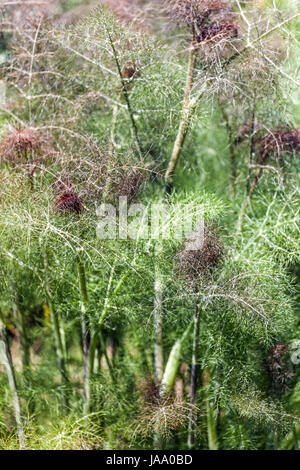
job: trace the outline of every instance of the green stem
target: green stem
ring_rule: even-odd
[[[109,311],[110,305],[110,294],[112,283],[114,271],[114,266],[112,266],[111,272],[107,287],[106,296],[101,314],[99,318],[98,323],[94,329],[91,333],[91,338],[89,360],[89,372],[88,370],[89,385],[94,373],[95,354],[97,346],[99,342],[99,335],[106,317]],[[112,293],[112,297],[116,296],[124,283],[130,274],[131,270],[129,269],[121,278]],[[90,401],[86,406],[86,412],[88,412],[90,405]]]
[[[196,396],[197,388],[198,368],[197,363],[198,357],[198,347],[199,325],[199,316],[200,316],[198,300],[197,299],[194,317],[193,345],[192,359],[191,370],[191,385],[190,408],[189,422],[188,437],[188,449],[190,450],[194,448],[195,444],[195,429],[197,413],[196,412]]]
[[[202,378],[204,394],[206,407],[207,417],[207,424],[208,446],[209,450],[218,450],[218,442],[217,437],[216,422],[214,414],[214,410],[210,402],[209,392],[210,386],[210,374],[209,370],[204,370]]]
[[[162,309],[163,293],[163,278],[160,267],[160,255],[162,251],[162,244],[159,239],[155,245],[155,272],[154,295],[154,328],[155,332],[154,355],[154,367],[156,380],[159,385],[163,379],[164,363],[163,340],[163,313]]]
[[[79,285],[81,298],[81,320],[82,342],[83,357],[84,369],[84,391],[85,407],[86,411],[88,410],[90,401],[90,369],[89,365],[90,361],[90,346],[91,340],[90,335],[90,331],[87,312],[88,308],[88,298],[86,276],[85,268],[83,263],[79,259],[78,264]]]
[[[48,261],[46,253],[44,251],[45,284],[44,284],[46,297],[49,308],[54,334],[56,347],[56,351],[58,362],[59,369],[61,377],[61,381],[64,386],[67,387],[69,382],[66,368],[63,343],[61,335],[60,323],[59,318],[54,305],[52,294],[50,289],[48,273]],[[68,405],[68,396],[65,390],[63,395],[64,401],[64,406],[67,407]]]
[[[13,298],[13,310],[16,321],[19,339],[20,343],[20,347],[22,362],[22,367],[25,374],[26,375],[30,367],[30,350],[27,332],[26,324],[26,320],[24,315],[20,306],[17,289],[17,287],[14,287]]]
[[[30,390],[32,387],[32,377],[30,365],[30,345],[27,330],[26,319],[21,307],[19,300],[18,289],[15,284],[13,287],[13,310],[14,316],[16,320],[16,324],[18,333],[18,337],[20,349],[20,353],[22,362],[22,369],[24,386]],[[27,401],[28,410],[31,415],[33,415],[35,406],[32,396],[31,399]]]
[[[239,234],[241,233],[245,215],[249,204],[249,197],[247,193],[246,193],[244,197],[244,198],[240,212],[237,224],[237,228],[236,233]]]
[[[293,430],[283,439],[278,447],[279,450],[290,450],[294,449],[295,450],[299,450],[300,434],[300,425],[295,425],[297,426],[293,426]]]
[[[186,338],[189,334],[193,327],[193,321],[192,321],[181,337],[181,338],[177,339],[173,346],[169,355],[167,363],[164,372],[160,390],[162,395],[168,394],[172,391],[175,381],[179,366],[181,357],[182,347]]]
[[[13,403],[17,428],[19,443],[21,449],[24,449],[26,444],[25,439],[21,410],[20,401],[14,368],[11,353],[7,336],[7,332],[4,323],[0,318],[0,327],[1,333],[0,350],[5,366],[10,388],[13,395]]]
[[[103,354],[105,358],[106,363],[108,367],[110,376],[112,381],[115,382],[114,372],[113,371],[113,367],[110,360],[109,359],[107,352],[106,345],[102,334],[101,331],[99,335],[101,347]]]
[[[123,77],[120,63],[117,52],[116,51],[115,46],[110,33],[108,29],[106,28],[107,33],[109,41],[117,67],[120,80],[122,89],[122,91],[127,107],[127,108],[132,126],[133,131],[138,149],[140,155],[142,155],[142,147],[139,139],[137,126],[135,120],[128,93],[126,86],[125,81]]]
[[[107,288],[106,296],[101,314],[97,324],[94,329],[91,333],[89,353],[88,368],[87,375],[88,379],[87,384],[88,388],[87,395],[88,399],[85,403],[85,414],[89,413],[90,405],[90,386],[94,373],[95,354],[98,342],[99,342],[99,335],[101,331],[103,323],[109,310],[110,305],[109,302],[109,295],[111,288],[113,277],[114,271],[114,267],[113,265],[111,272]],[[116,294],[121,287],[122,283],[121,280],[126,280],[124,279],[128,276],[124,276],[119,282],[112,294]]]
[[[111,124],[110,143],[110,153],[112,157],[114,155],[115,147],[115,131],[117,120],[118,110],[118,106],[116,105],[114,105],[113,110],[112,120]]]
[[[230,162],[230,170],[229,185],[230,191],[233,196],[235,195],[235,190],[237,174],[237,165],[236,150],[234,142],[232,126],[231,126],[229,118],[224,108],[223,104],[219,101],[221,112],[225,121],[229,142]]]
[[[175,381],[178,371],[181,357],[182,347],[193,326],[193,322],[192,321],[181,337],[174,344],[170,352],[161,383],[160,388],[160,392],[161,398],[171,393],[174,386]],[[162,435],[158,432],[154,432],[154,441],[153,443],[155,451],[163,448],[163,440]]]
[[[165,175],[165,187],[168,194],[170,194],[172,190],[173,186],[173,180],[174,174],[178,161],[187,133],[193,109],[194,109],[194,103],[191,99],[191,91],[193,86],[194,80],[194,76],[196,57],[194,46],[194,38],[195,34],[194,27],[192,31],[193,37],[189,54],[187,74],[184,96],[181,114],[181,118],[176,138],[174,144],[172,154]]]

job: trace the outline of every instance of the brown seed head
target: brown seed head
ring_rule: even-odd
[[[220,243],[219,238],[214,228],[210,225],[205,224],[204,230],[196,231],[190,239],[184,242],[183,248],[176,256],[178,263],[178,269],[192,280],[196,280],[199,276],[207,274],[215,268],[223,254],[222,247]]]
[[[152,376],[149,376],[138,383],[137,387],[139,394],[139,415],[137,425],[137,429],[145,436],[151,435],[155,432],[157,432],[163,436],[167,441],[172,435],[173,431],[177,430],[185,424],[188,418],[188,410],[187,403],[179,396],[174,396],[174,394],[164,395],[160,393],[159,387]]]
[[[276,129],[266,136],[261,137],[258,141],[259,162],[262,164],[270,157],[274,155],[279,155],[284,152],[296,152],[300,151],[300,129],[291,130],[287,128],[279,128],[281,129]]]
[[[16,163],[26,162],[35,160],[45,156],[45,155],[51,151],[50,146],[46,139],[35,129],[31,127],[25,127],[19,126],[12,130],[2,141],[0,145],[0,160],[4,161],[8,161]]]
[[[121,74],[122,72],[122,77],[125,79],[129,79],[135,76],[139,75],[138,68],[138,64],[132,61],[128,61],[124,66],[122,69]]]
[[[159,387],[153,377],[153,376],[150,375],[147,377],[138,384],[138,391],[140,392],[140,396],[139,400],[140,400],[142,404],[151,405],[158,405],[161,399]]]
[[[210,42],[218,42],[224,39],[232,39],[238,37],[238,30],[237,26],[233,23],[228,22],[223,24],[215,23],[205,27],[196,34],[196,39],[197,43]]]
[[[76,192],[71,189],[64,189],[59,195],[54,204],[54,206],[56,211],[67,212],[74,212],[78,214],[82,211],[82,206],[81,201],[79,196]]]
[[[223,10],[227,9],[226,1],[221,0],[170,0],[168,3],[170,12],[173,17],[178,21],[185,24],[199,28],[203,26],[204,24],[213,13],[217,13]]]
[[[122,196],[126,196],[129,202],[133,201],[137,196],[145,179],[145,172],[140,170],[136,169],[127,174],[128,170],[119,176],[119,181],[116,187],[116,196],[118,197]]]

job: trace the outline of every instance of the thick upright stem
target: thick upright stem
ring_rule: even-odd
[[[1,356],[4,362],[9,383],[10,388],[13,395],[13,403],[17,428],[19,442],[20,448],[25,448],[25,439],[22,418],[20,402],[17,384],[15,374],[11,353],[9,346],[6,329],[4,325],[0,319],[1,336],[0,345]]]
[[[30,346],[27,329],[26,323],[26,319],[19,301],[18,289],[17,286],[13,286],[13,310],[17,328],[21,359],[22,361],[22,369],[23,375],[24,385],[30,389],[32,385],[32,378],[30,364]],[[28,410],[32,415],[34,411],[34,399],[30,399],[28,403]]]
[[[200,316],[198,300],[197,299],[194,317],[193,345],[192,359],[191,370],[191,385],[190,408],[189,420],[188,441],[188,447],[190,450],[194,448],[195,442],[195,434],[196,416],[197,416],[195,404],[196,404],[197,381],[198,375],[198,368],[197,363],[198,357],[198,347],[199,325],[199,316]]]
[[[154,328],[155,332],[154,355],[154,366],[156,381],[160,384],[163,378],[164,366],[163,341],[163,310],[162,306],[163,298],[163,279],[160,267],[160,254],[162,250],[161,242],[157,241],[155,248],[155,271],[154,294]]]
[[[90,346],[91,344],[90,331],[87,313],[88,305],[88,298],[87,289],[85,268],[82,262],[80,260],[78,263],[78,267],[79,283],[81,299],[81,320],[82,342],[83,355],[84,369],[84,391],[85,405],[86,411],[88,410],[90,401],[90,369],[89,365],[90,357]]]
[[[194,74],[196,57],[195,53],[194,44],[194,36],[195,34],[193,29],[193,38],[189,54],[188,66],[184,97],[181,115],[181,118],[177,134],[169,164],[165,174],[165,187],[168,194],[170,194],[172,190],[173,184],[173,178],[176,166],[183,146],[188,129],[193,107],[191,99],[191,91],[193,86],[194,80]]]
[[[23,313],[20,307],[18,298],[18,294],[19,293],[15,292],[13,302],[13,310],[16,321],[19,339],[23,371],[24,371],[26,375],[30,366],[30,350],[28,338],[25,318]]]
[[[174,385],[180,362],[182,349],[184,342],[190,333],[192,329],[193,325],[193,320],[187,328],[181,337],[177,339],[172,348],[170,352],[164,372],[163,377],[161,384],[160,391],[161,395],[169,394],[172,390]]]
[[[218,442],[217,437],[216,422],[214,414],[214,410],[210,402],[209,392],[210,384],[210,374],[209,370],[204,370],[203,373],[202,378],[205,400],[207,416],[207,424],[208,446],[209,450],[218,450]]]
[[[181,357],[182,347],[186,338],[189,334],[192,328],[192,321],[188,327],[180,338],[176,340],[170,352],[161,382],[160,389],[160,395],[162,398],[167,395],[172,391],[178,371]],[[154,435],[154,450],[162,449],[163,443],[162,437],[160,433],[156,432]]]

